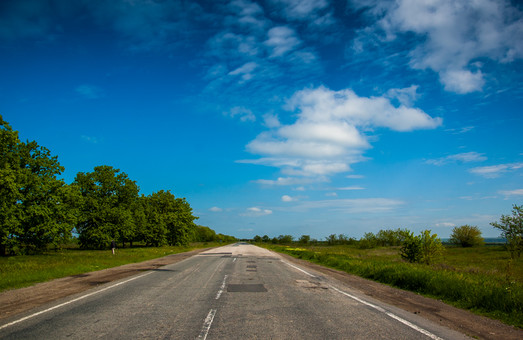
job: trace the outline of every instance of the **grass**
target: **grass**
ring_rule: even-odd
[[[211,247],[221,245],[217,243],[195,243],[185,247],[166,246],[162,247],[140,247],[117,249],[116,255],[112,255],[111,250],[95,250],[65,249],[58,251],[49,251],[40,255],[27,255],[7,257],[0,257],[0,291],[25,287],[38,283],[58,278],[90,272],[132,263],[140,262],[173,254],[189,251],[194,249]]]
[[[455,306],[497,319],[523,329],[523,259],[511,262],[508,252],[501,246],[490,246],[470,248],[447,247],[445,253],[431,266],[407,263],[401,260],[398,248],[388,247],[362,250],[354,246],[299,246],[299,248],[277,245],[266,245],[269,249],[289,254],[293,256],[397,287],[442,300]]]

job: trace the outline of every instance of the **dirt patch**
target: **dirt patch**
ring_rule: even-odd
[[[303,260],[295,258],[289,255],[279,253],[285,260],[295,263],[303,267],[310,268],[334,278],[355,289],[360,290],[363,294],[421,316],[434,322],[472,337],[495,340],[502,339],[506,340],[511,339],[518,340],[523,339],[523,331],[505,324],[499,321],[477,315],[461,309],[451,306],[440,301],[422,296],[412,292],[402,290],[362,278],[348,273],[325,267]]]
[[[29,287],[18,289],[5,291],[0,294],[0,320],[13,316],[52,301],[85,291],[99,285],[131,276],[143,271],[154,270],[166,265],[178,262],[211,248],[205,249],[199,249],[188,252],[174,254],[159,258],[138,263],[134,263],[121,266],[88,273],[71,276],[37,284]]]

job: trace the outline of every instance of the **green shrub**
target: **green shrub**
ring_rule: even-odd
[[[464,247],[469,247],[482,245],[484,243],[484,239],[481,236],[481,232],[478,227],[474,226],[464,225],[462,226],[453,228],[450,240],[450,243]]]

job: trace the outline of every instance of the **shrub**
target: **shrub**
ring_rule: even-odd
[[[437,234],[431,234],[431,230],[423,230],[419,236],[414,236],[412,232],[405,232],[405,238],[400,251],[400,256],[408,261],[412,263],[418,262],[419,263],[431,264],[437,256],[443,252],[444,248],[440,240],[437,236]]]
[[[481,232],[478,227],[474,226],[464,225],[462,226],[453,228],[450,240],[451,243],[465,247],[469,247],[482,245],[485,242],[481,236]]]
[[[412,232],[407,232],[400,250],[400,256],[404,259],[411,263],[420,262],[421,258],[421,241],[419,236],[414,236]]]

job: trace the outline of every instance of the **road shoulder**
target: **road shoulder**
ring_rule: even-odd
[[[298,265],[302,267],[314,270],[337,280],[350,287],[359,291],[365,295],[423,317],[438,324],[475,338],[496,340],[499,339],[512,339],[516,340],[523,339],[523,331],[496,320],[474,314],[465,310],[460,309],[444,303],[438,300],[425,297],[415,293],[399,289],[383,284],[369,280],[337,270],[329,268],[300,259],[298,259],[286,254],[278,253],[283,258],[287,261]]]
[[[19,289],[9,290],[0,293],[0,305],[3,307],[0,310],[0,320],[8,318],[27,311],[44,304],[82,292],[100,285],[125,278],[146,271],[156,269],[160,267],[178,262],[210,249],[211,248],[203,248],[187,252],[174,254],[159,258],[137,263],[133,263],[117,267],[61,278]]]

